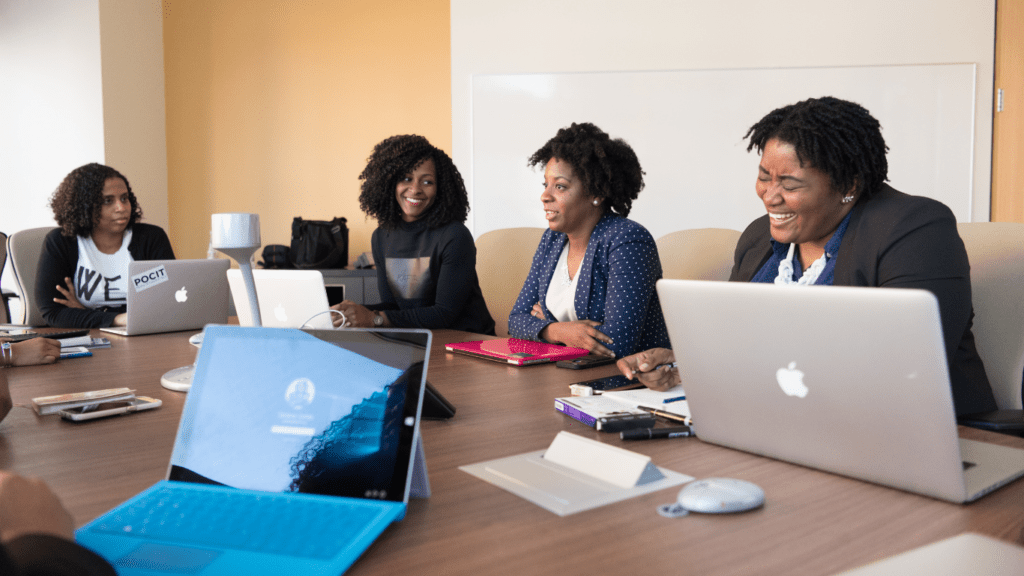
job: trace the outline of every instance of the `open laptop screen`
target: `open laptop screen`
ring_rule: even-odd
[[[428,331],[382,330],[306,330],[210,326],[206,330],[194,377],[178,431],[168,479],[275,492],[305,492],[396,501],[407,500],[410,459],[417,430],[421,391],[430,335]]]

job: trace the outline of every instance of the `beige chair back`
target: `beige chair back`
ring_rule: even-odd
[[[973,329],[979,354],[982,359],[999,408],[1004,409],[1022,409],[1022,376],[1024,372],[1024,223],[958,223],[959,233],[964,242],[970,262],[973,306],[975,314]]]
[[[496,335],[501,336],[508,336],[508,320],[509,314],[529,273],[533,257],[545,228],[529,228],[525,227],[494,230],[483,234],[476,240],[477,256],[477,272],[483,294],[489,311],[496,323]]]
[[[15,232],[9,236],[7,244],[8,254],[11,260],[22,309],[22,318],[12,319],[17,323],[33,326],[45,326],[46,324],[36,302],[35,293],[36,276],[45,236],[55,227],[42,227]]]
[[[709,280],[727,281],[733,265],[735,248],[741,233],[737,230],[717,228],[704,228],[675,231],[656,240],[663,271],[663,277],[671,279]]]

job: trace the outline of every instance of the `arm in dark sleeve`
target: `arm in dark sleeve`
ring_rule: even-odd
[[[16,538],[0,548],[0,574],[16,576],[117,576],[115,571],[108,562],[93,552],[69,540],[49,535],[31,534]]]
[[[460,316],[463,309],[470,300],[475,287],[476,253],[475,243],[468,229],[463,226],[454,226],[441,242],[440,261],[433,305],[429,306],[391,311],[387,313],[388,320],[397,327],[412,326],[433,329],[444,329],[450,327]]]
[[[540,294],[540,277],[544,272],[545,262],[547,258],[547,246],[549,245],[551,233],[549,229],[544,234],[534,256],[528,276],[510,313],[508,321],[508,328],[510,336],[523,339],[540,340],[539,333],[554,320],[548,318],[540,319],[531,315],[534,304],[540,302],[545,309],[545,316],[550,315],[544,303],[545,295]]]
[[[35,296],[37,305],[49,326],[69,328],[98,328],[111,326],[118,312],[93,309],[70,308],[54,302],[54,298],[64,298],[55,286],[65,286],[65,277],[73,278],[77,264],[77,257],[72,256],[68,247],[69,242],[78,242],[75,238],[68,240],[62,237],[59,229],[50,232],[45,238],[36,277]]]
[[[925,289],[934,294],[938,300],[948,358],[953,358],[970,320],[972,309],[971,290],[968,259],[964,245],[957,232],[955,219],[950,211],[943,206],[937,209],[918,211],[890,242],[888,246],[880,256],[878,266],[878,287],[916,288]]]

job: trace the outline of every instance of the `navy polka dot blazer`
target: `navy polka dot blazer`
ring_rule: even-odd
[[[579,277],[574,303],[578,318],[600,322],[598,329],[614,341],[608,346],[618,358],[655,347],[670,347],[667,331],[654,285],[663,274],[656,245],[652,236],[645,228],[633,221],[613,214],[606,214],[598,223],[591,235],[584,259],[578,271]],[[564,233],[547,230],[542,237],[534,257],[529,275],[509,316],[509,332],[514,337],[538,340],[540,331],[555,320],[545,303],[548,288],[567,237]],[[545,320],[531,316],[532,306],[541,301],[545,314]]]

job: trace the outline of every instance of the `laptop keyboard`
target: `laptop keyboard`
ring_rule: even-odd
[[[260,493],[225,491],[197,491],[171,485],[165,485],[150,492],[132,503],[101,518],[91,529],[101,532],[123,535],[131,534],[174,543],[214,547],[319,559],[330,559],[354,540],[367,524],[382,512],[376,502],[361,506],[358,500],[307,501]]]

